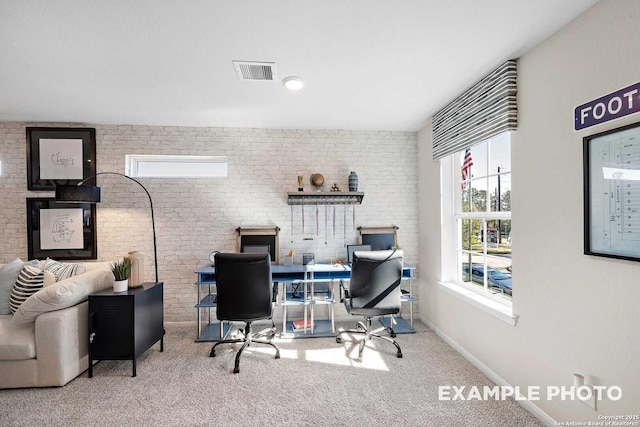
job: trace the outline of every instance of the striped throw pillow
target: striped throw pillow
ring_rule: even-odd
[[[39,268],[26,264],[22,269],[19,274],[11,294],[9,303],[11,312],[15,313],[23,302],[33,294],[42,289],[44,280],[44,271]]]
[[[83,265],[72,263],[65,263],[59,262],[49,258],[47,258],[44,264],[43,269],[50,272],[54,274],[56,281],[63,280],[78,274],[84,273],[85,269]]]

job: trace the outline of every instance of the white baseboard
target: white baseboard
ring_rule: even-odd
[[[431,322],[420,315],[417,317],[441,338],[484,374],[499,386],[511,386],[502,378],[461,346],[454,340],[437,327]],[[556,421],[549,415],[529,400],[517,400],[516,402],[546,425],[551,426],[557,425]]]

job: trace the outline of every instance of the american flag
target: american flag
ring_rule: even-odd
[[[470,148],[466,148],[464,158],[462,166],[462,177],[461,175],[462,183],[462,188],[463,192],[466,188],[468,178],[469,180],[471,167],[473,164]]]

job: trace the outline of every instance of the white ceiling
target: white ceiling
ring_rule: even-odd
[[[507,59],[519,57],[594,4],[594,0],[183,0],[0,0],[0,121],[77,122],[88,123],[319,129],[385,130],[418,131],[427,118],[470,85]],[[239,81],[231,60],[267,61],[277,63],[276,81]],[[289,92],[280,81],[290,74],[302,77],[307,85],[299,92]]]

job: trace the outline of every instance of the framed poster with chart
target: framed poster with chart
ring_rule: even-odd
[[[83,203],[79,204],[73,203],[64,203],[56,202],[54,198],[27,198],[28,259],[44,259],[48,257],[59,260],[97,259],[97,250],[95,226],[96,210],[95,204]]]
[[[583,139],[584,203],[584,254],[640,261],[640,122],[588,136]]]

